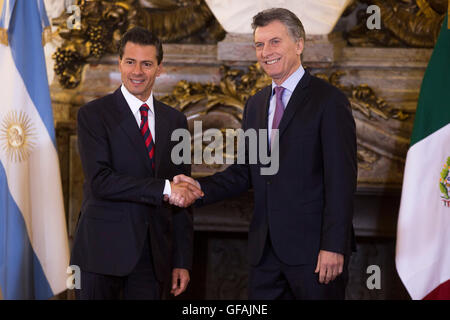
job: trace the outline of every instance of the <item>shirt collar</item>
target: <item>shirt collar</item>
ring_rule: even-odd
[[[294,91],[297,85],[303,76],[305,72],[305,71],[302,65],[300,65],[300,67],[285,80],[281,85],[283,87],[289,91],[292,92]],[[272,93],[274,92],[274,88],[278,85],[273,81],[272,82]]]
[[[129,92],[126,87],[122,84],[121,87],[121,91],[127,103],[133,114],[136,114],[139,110],[140,107],[145,103],[147,104],[150,109],[153,115],[154,114],[153,93],[152,91],[147,101],[142,101]]]

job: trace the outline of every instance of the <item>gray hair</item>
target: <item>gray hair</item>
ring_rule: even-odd
[[[263,27],[269,24],[274,21],[279,21],[285,25],[287,29],[289,34],[295,42],[296,42],[302,39],[306,42],[306,37],[304,28],[302,23],[298,17],[294,13],[287,9],[283,8],[271,8],[262,11],[258,13],[253,17],[252,28],[254,34],[257,27]]]

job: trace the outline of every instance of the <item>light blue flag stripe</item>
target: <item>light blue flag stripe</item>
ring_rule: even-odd
[[[42,267],[33,250],[28,235],[23,217],[19,209],[11,195],[8,188],[6,173],[0,161],[0,285],[4,299],[47,299],[53,296],[52,291],[43,271]]]
[[[37,1],[16,1],[8,30],[8,38],[15,64],[24,82],[30,97],[39,113],[41,118],[47,129],[53,143],[56,147],[53,117],[50,95],[48,85],[48,81],[45,64],[44,52],[42,46],[42,24]]]

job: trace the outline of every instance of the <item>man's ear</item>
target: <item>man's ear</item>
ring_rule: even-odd
[[[304,40],[305,39],[301,38],[300,39],[297,43],[297,55],[301,55],[304,49]]]
[[[156,74],[157,77],[161,75],[163,73],[164,69],[163,62],[162,62],[158,65],[157,69]]]

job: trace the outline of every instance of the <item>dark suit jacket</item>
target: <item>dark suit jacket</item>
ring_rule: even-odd
[[[79,266],[84,271],[117,276],[123,276],[129,274],[137,263],[142,251],[147,232],[149,233],[156,276],[161,281],[167,280],[173,267],[192,269],[193,231],[192,214],[188,210],[175,208],[163,202],[163,191],[166,179],[171,179],[179,173],[190,174],[190,165],[174,165],[170,159],[171,151],[176,142],[170,141],[172,131],[178,128],[187,128],[187,118],[178,111],[154,99],[155,123],[155,169],[153,173],[144,142],[135,119],[119,87],[114,93],[88,103],[78,111],[78,136],[79,150],[85,176],[84,195],[80,217],[73,245],[71,263]]]
[[[350,254],[353,242],[352,218],[353,214],[353,197],[356,187],[357,170],[355,125],[348,99],[341,91],[324,81],[311,75],[306,71],[293,93],[287,106],[279,126],[279,170],[277,174],[270,176],[260,174],[261,164],[234,164],[222,172],[198,180],[206,196],[201,200],[205,204],[236,195],[252,187],[254,191],[255,208],[249,231],[249,247],[250,263],[255,266],[260,261],[268,232],[277,255],[284,263],[292,265],[317,263],[319,249],[346,254]],[[268,86],[247,100],[243,118],[243,129],[267,129],[268,111],[272,86]]]

